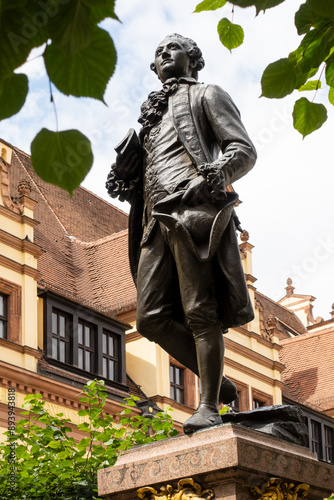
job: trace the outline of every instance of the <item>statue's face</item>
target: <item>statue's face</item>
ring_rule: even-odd
[[[190,66],[190,60],[186,50],[182,44],[182,40],[172,37],[164,39],[159,45],[155,53],[155,66],[159,79],[163,82],[170,78],[174,77],[179,78],[183,76],[192,76],[192,69]]]

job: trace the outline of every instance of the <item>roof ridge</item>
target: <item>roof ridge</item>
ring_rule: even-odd
[[[89,248],[109,242],[109,241],[118,239],[124,236],[128,233],[128,229],[124,229],[124,230],[119,231],[95,240],[88,242],[83,241],[75,236],[69,235],[69,238],[76,243],[80,244],[82,246]]]
[[[147,399],[145,400],[149,400],[148,396],[146,394],[142,389],[140,385],[138,385],[128,373],[127,371],[126,374],[126,375],[131,382],[135,385],[138,391],[142,393],[142,395]]]
[[[312,301],[316,300],[316,297],[312,296],[314,295],[306,294],[296,294],[294,293],[290,296],[293,297],[300,298],[304,298],[313,299]],[[278,303],[283,300],[288,296],[286,295],[279,299]]]
[[[31,155],[28,153],[27,153],[19,148],[15,146],[11,145],[10,146],[12,147],[13,151],[17,150],[21,153],[28,157],[29,158],[31,158]]]
[[[287,308],[284,306],[283,306],[266,295],[262,293],[257,290],[255,291],[255,295],[257,294],[262,296],[263,297],[268,300],[275,305],[276,305],[286,310],[287,311],[292,312]]]
[[[39,193],[39,194],[48,207],[51,212],[54,216],[66,234],[68,234],[67,230],[61,221],[52,208],[50,204],[38,185],[24,165],[20,158],[15,149],[13,149],[13,152],[19,162],[21,166],[24,170],[26,174],[27,174]]]
[[[286,343],[300,340],[313,338],[320,335],[333,334],[334,334],[334,331],[332,330],[330,331],[310,332],[306,331],[306,333],[305,334],[301,334],[296,337],[285,339],[279,342],[282,343]]]

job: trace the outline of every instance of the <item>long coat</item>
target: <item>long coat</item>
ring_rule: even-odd
[[[169,107],[178,136],[196,167],[204,163],[210,164],[215,161],[215,166],[222,170],[225,178],[225,186],[229,185],[245,175],[254,165],[256,158],[256,151],[241,121],[239,112],[229,95],[218,86],[197,83],[193,78],[187,78],[189,85],[181,85],[175,93],[169,97]],[[216,254],[214,258],[218,312],[224,328],[242,325],[252,320],[254,315],[241,262],[239,249],[233,220],[231,219],[223,234]],[[138,182],[137,187],[138,191],[133,193],[129,221],[129,256],[131,272],[136,284],[137,271],[143,234],[142,225],[143,199]],[[222,155],[218,157],[220,151]]]

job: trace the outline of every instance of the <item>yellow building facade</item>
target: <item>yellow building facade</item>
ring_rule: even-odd
[[[62,413],[73,422],[74,436],[80,436],[75,426],[87,419],[78,415],[79,410],[86,407],[78,401],[84,384],[97,374],[80,375],[60,370],[57,364],[51,371],[44,355],[47,349],[46,332],[46,302],[50,300],[46,289],[41,287],[42,274],[38,267],[39,258],[46,252],[35,240],[35,231],[40,223],[35,217],[34,212],[38,202],[32,196],[29,176],[25,174],[14,193],[11,171],[17,164],[12,165],[13,151],[11,146],[0,141],[0,296],[0,440],[6,439],[2,433],[8,429],[8,403],[12,404],[14,396],[16,419],[20,418],[21,411],[26,394],[41,393],[46,402],[45,408],[52,414]],[[114,389],[111,382],[108,386],[111,396],[107,401],[106,410],[115,415],[121,411],[120,402],[131,393],[125,381],[125,365],[123,371],[123,378]],[[127,325],[107,317],[103,320],[110,323],[121,339]],[[81,316],[88,314],[91,322],[98,313],[81,305]],[[139,414],[141,410],[135,410]]]

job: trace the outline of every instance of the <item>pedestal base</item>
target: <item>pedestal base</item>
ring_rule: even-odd
[[[176,497],[171,494],[179,489],[178,483],[180,479],[191,478],[201,486],[201,491],[209,489],[213,491],[215,500],[254,500],[260,497],[264,486],[272,478],[278,478],[275,487],[282,488],[278,482],[292,484],[290,494],[296,486],[302,483],[310,486],[307,498],[311,500],[318,500],[328,497],[334,490],[334,467],[317,460],[316,456],[305,448],[268,435],[233,424],[225,424],[188,435],[181,435],[173,438],[134,448],[120,457],[115,466],[98,472],[99,495],[108,500],[134,500],[140,498],[150,499],[197,498],[211,498],[197,493]],[[138,497],[138,490],[144,487],[150,487],[155,489],[157,493],[153,493]],[[170,496],[162,495],[161,488],[170,485]],[[300,490],[295,499],[305,497],[307,492],[305,488]]]

